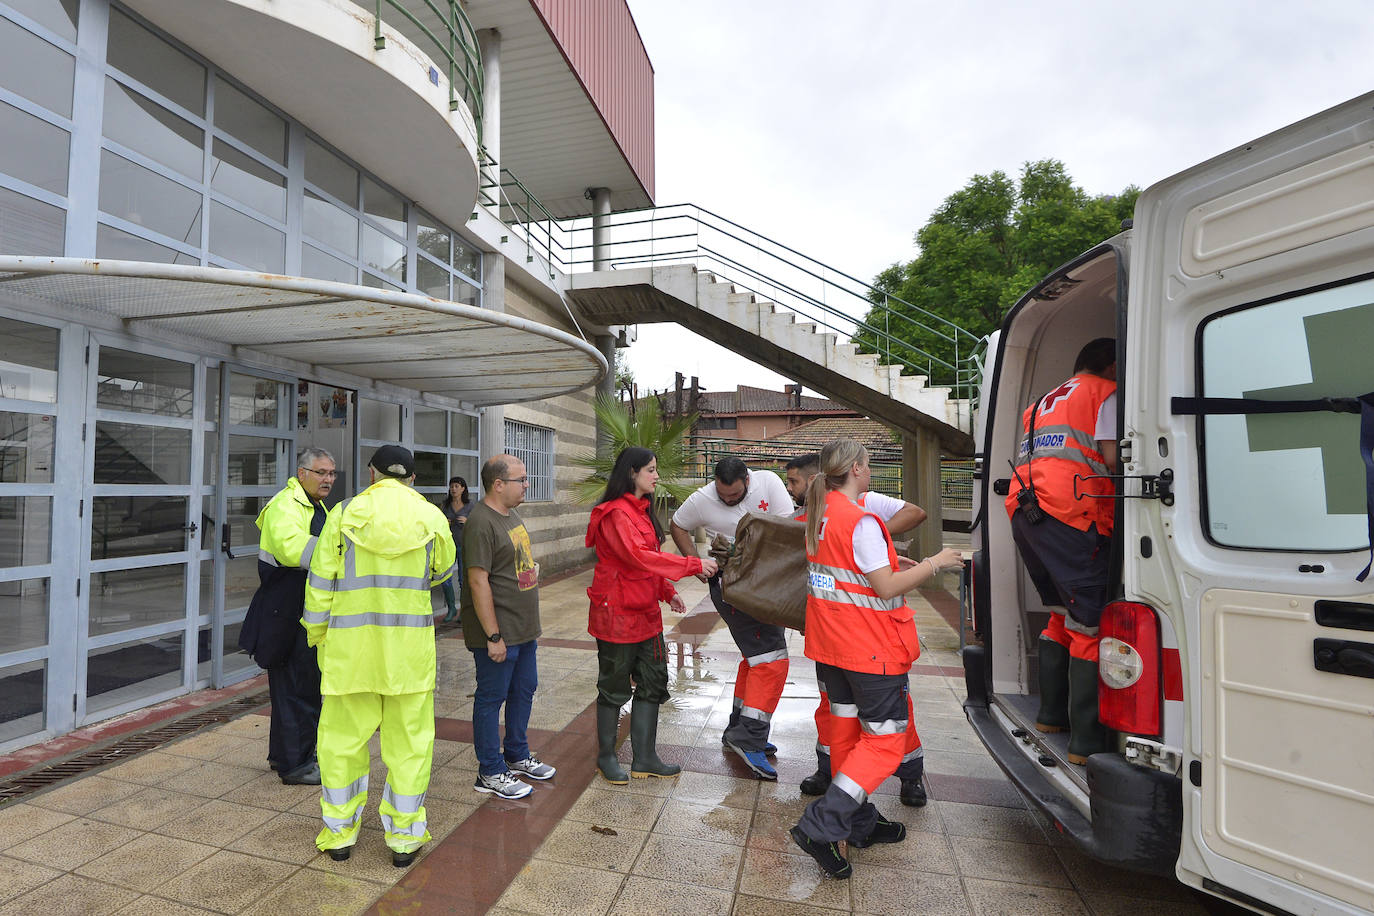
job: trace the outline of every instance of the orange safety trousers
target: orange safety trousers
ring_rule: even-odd
[[[1065,625],[1064,613],[1051,613],[1049,623],[1040,635],[1067,648],[1071,657],[1094,662],[1099,661],[1099,636],[1087,634],[1068,629]]]
[[[742,660],[738,667],[734,691],[736,709],[755,710],[770,717],[775,712],[783,691],[790,666],[789,659],[784,658],[751,666],[748,659]]]
[[[833,717],[831,713],[828,694],[822,686],[820,690],[820,699],[814,716],[820,748],[830,757],[832,778],[838,771],[835,756],[832,751],[832,741]],[[916,752],[922,748],[922,743],[914,723],[914,709],[909,690],[907,696],[907,728],[904,734],[904,744],[903,763],[917,756]]]

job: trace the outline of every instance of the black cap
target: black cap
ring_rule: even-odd
[[[401,479],[407,478],[415,473],[415,464],[413,454],[407,449],[398,445],[386,445],[378,448],[369,461],[369,465],[380,473],[389,477]]]

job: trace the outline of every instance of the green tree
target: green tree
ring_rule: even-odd
[[[953,371],[940,365],[968,355],[972,340],[943,327],[921,310],[944,318],[980,339],[998,326],[1006,312],[1026,290],[1058,266],[1119,231],[1122,220],[1131,216],[1140,190],[1130,185],[1118,195],[1091,196],[1075,185],[1062,162],[1052,159],[1025,163],[1016,182],[1001,171],[973,176],[963,188],[948,197],[915,236],[919,256],[905,263],[896,263],[878,274],[869,297],[875,305],[864,321],[874,330],[863,330],[854,338],[864,352],[883,354],[917,367],[929,367],[936,381],[953,381]],[[932,332],[932,328],[960,338],[957,343]]]
[[[660,480],[654,494],[655,509],[662,515],[666,510],[670,499],[681,501],[686,499],[696,487],[695,483],[683,481],[688,456],[687,437],[696,419],[695,415],[684,416],[666,423],[658,410],[642,408],[632,416],[627,405],[598,394],[594,407],[599,429],[606,433],[611,444],[606,457],[588,456],[575,459],[575,463],[589,471],[588,475],[578,483],[574,492],[574,501],[584,505],[594,503],[603,493],[616,456],[627,447],[636,446],[647,448],[655,452]]]

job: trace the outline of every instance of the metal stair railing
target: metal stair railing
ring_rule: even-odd
[[[820,327],[852,339],[863,333],[877,344],[871,347],[885,364],[899,364],[905,371],[924,374],[932,384],[951,386],[956,397],[970,397],[979,364],[969,358],[979,353],[983,340],[948,319],[876,289],[872,285],[698,205],[684,204],[644,210],[621,211],[606,217],[606,247],[613,252],[606,260],[612,268],[667,263],[690,263],[718,274],[721,278],[797,314]],[[590,235],[592,220],[586,217],[564,226],[570,233],[568,271],[585,270],[590,263],[591,240],[582,241],[576,234]],[[898,336],[901,331],[928,334],[947,343],[950,359],[915,345],[909,338]]]
[[[447,66],[450,110],[457,110],[461,103],[466,105],[473,116],[479,144],[482,136],[483,74],[476,32],[458,0],[375,0],[374,46],[378,51],[386,48],[386,39],[382,32],[383,22],[396,29],[426,52],[437,52],[436,62]],[[438,70],[431,70],[430,78],[437,86]]]
[[[886,365],[898,365],[904,374],[924,374],[928,384],[948,387],[954,399],[969,405],[959,424],[971,431],[987,341],[944,317],[906,301],[694,203],[620,211],[601,217],[556,218],[508,168],[498,166],[482,149],[479,203],[490,209],[525,242],[527,261],[543,260],[552,281],[556,270],[566,274],[597,268],[590,235],[598,224],[603,230],[602,268],[686,264],[711,272],[724,281],[857,344],[861,352],[872,352]],[[948,345],[948,359],[898,335],[902,332],[930,335]]]
[[[723,280],[844,339],[869,338],[858,343],[862,352],[873,352],[884,364],[900,366],[905,374],[923,374],[931,385],[948,386],[954,399],[975,402],[986,340],[946,319],[698,205],[682,204],[612,213],[603,218],[606,257],[601,265],[610,269],[683,263],[712,272]],[[505,199],[500,218],[524,237],[531,252],[538,251],[552,267],[566,274],[593,269],[592,242],[593,217],[558,219],[551,214],[508,169],[501,168],[499,180],[490,176],[484,183],[485,200]],[[942,342],[949,357],[924,349],[912,339],[923,334]]]

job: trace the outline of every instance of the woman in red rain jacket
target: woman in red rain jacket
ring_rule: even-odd
[[[629,447],[618,454],[605,491],[591,513],[585,544],[596,549],[597,562],[591,587],[588,633],[597,639],[599,664],[597,716],[599,747],[597,766],[605,780],[621,786],[629,779],[616,760],[615,743],[620,709],[631,696],[631,677],[634,685],[630,730],[633,755],[630,775],[637,778],[677,776],[681,768],[661,762],[655,748],[659,707],[668,698],[666,658],[660,602],[668,602],[675,612],[684,613],[684,604],[669,581],[717,571],[715,561],[664,553],[659,549],[665,535],[650,503],[658,476],[655,453],[645,448]]]

